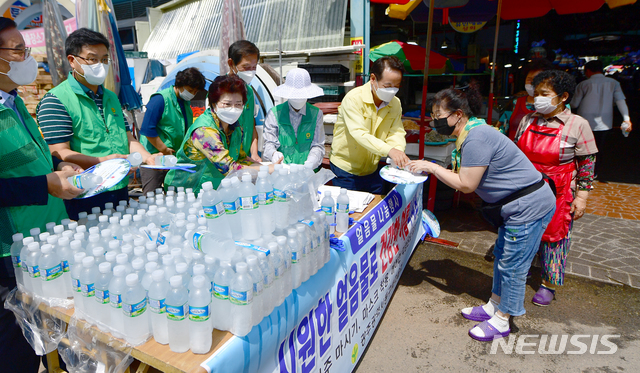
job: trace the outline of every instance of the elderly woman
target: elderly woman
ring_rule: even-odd
[[[561,71],[543,71],[532,80],[535,88],[535,112],[524,117],[520,123],[515,140],[517,145],[538,170],[546,174],[554,181],[556,189],[556,210],[552,220],[543,235],[539,250],[542,279],[542,285],[532,299],[533,303],[540,306],[548,306],[554,298],[556,286],[563,285],[566,258],[570,247],[572,222],[583,216],[594,176],[595,156],[597,150],[593,134],[587,120],[572,113],[566,106],[574,94],[576,84],[573,76]]]
[[[495,257],[492,296],[486,305],[462,309],[464,318],[482,322],[469,330],[471,338],[481,341],[491,341],[495,338],[507,336],[510,332],[509,317],[524,315],[524,298],[527,273],[539,246],[541,237],[555,210],[555,199],[549,186],[542,180],[542,176],[512,141],[481,119],[474,117],[480,108],[480,94],[475,90],[463,91],[448,89],[436,93],[432,109],[435,129],[440,133],[457,137],[456,148],[453,153],[453,171],[428,161],[413,161],[408,165],[412,172],[428,172],[449,186],[465,193],[476,192],[489,206],[495,225],[499,227],[494,250]]]
[[[195,174],[180,170],[170,170],[165,179],[165,186],[181,186],[193,189],[196,194],[204,182],[212,181],[214,189],[218,187],[221,181],[229,172],[242,169],[247,167],[259,169],[260,164],[254,162],[248,157],[242,143],[243,128],[237,123],[247,99],[247,93],[244,82],[236,75],[218,76],[211,84],[208,92],[209,108],[201,115],[195,121],[187,131],[184,139],[176,154],[179,163],[190,163],[196,165]]]

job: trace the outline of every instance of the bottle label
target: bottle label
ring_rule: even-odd
[[[286,191],[278,189],[274,189],[273,192],[275,196],[275,201],[278,202],[286,202],[288,201],[288,197]]]
[[[253,292],[251,291],[239,291],[231,290],[230,296],[229,299],[232,304],[237,305],[250,305],[253,299]]]
[[[223,202],[219,202],[219,203],[213,206],[203,206],[204,214],[205,212],[205,217],[208,219],[214,219],[220,217],[220,216],[225,214],[225,207]]]
[[[291,262],[294,263],[298,263],[298,252],[296,251],[292,251],[292,255]]]
[[[259,192],[258,198],[259,196],[259,201],[260,205],[268,205],[273,204],[275,199],[273,190],[268,192],[260,193]]]
[[[184,320],[187,316],[188,312],[188,306],[185,302],[185,304],[177,306],[166,305],[166,309],[167,317],[170,320],[176,321],[180,321]]]
[[[23,263],[21,260],[21,267],[24,274],[29,274],[29,272],[28,265],[26,263],[22,264]]]
[[[193,247],[197,250],[202,251],[201,246],[200,240],[203,235],[202,233],[195,233],[193,234],[192,243]]]
[[[239,241],[235,241],[235,244],[238,246],[245,248],[251,249],[256,251],[266,253],[264,254],[268,255],[270,254],[270,250],[266,248],[259,246]]]
[[[157,314],[161,314],[166,312],[166,310],[165,299],[157,299],[149,298],[149,305],[150,311]]]
[[[210,316],[210,309],[208,304],[207,306],[201,307],[189,306],[189,320],[197,322],[201,322],[209,320]]]
[[[235,201],[231,202],[224,202],[224,206],[225,212],[226,214],[231,215],[236,214],[238,211],[238,209]]]
[[[105,289],[106,290],[95,290],[95,299],[98,303],[103,304],[109,304],[110,302],[109,291]]]
[[[241,197],[241,209],[244,210],[248,210],[257,209],[259,204],[258,195],[253,195],[255,196],[245,197]]]
[[[63,272],[68,272],[70,271],[70,267],[68,261],[66,260],[64,260],[60,263],[62,263]]]
[[[255,282],[257,283],[253,283],[253,288],[254,296],[258,296],[262,294],[263,290],[263,286],[262,282]]]
[[[21,256],[12,256],[12,261],[14,269],[15,268],[20,268],[22,263],[20,257]]]
[[[29,274],[31,278],[36,278],[40,277],[40,273],[39,266],[35,265],[37,266],[29,266]]]
[[[63,273],[62,264],[60,264],[48,269],[44,269],[43,274],[42,272],[43,280],[46,281],[50,281],[62,276]]]
[[[264,275],[264,288],[266,289],[270,287],[273,283],[274,279],[274,273],[269,273],[266,275]]]
[[[336,212],[339,213],[349,213],[349,206],[348,202],[347,204],[342,203],[338,203]]]
[[[116,308],[122,308],[122,298],[121,294],[110,294],[110,303],[111,307]]]
[[[72,180],[71,184],[76,187],[80,189],[84,189],[82,186],[82,182],[81,180],[82,174],[77,175],[71,176]]]
[[[280,266],[275,269],[275,280],[277,280],[284,274],[285,266],[283,262]]]
[[[333,215],[333,207],[331,206],[322,206],[321,208],[325,213],[325,215]]]
[[[161,224],[161,226],[160,226],[162,230],[166,232],[167,231],[169,230],[170,224]],[[157,237],[160,238],[160,235]],[[116,239],[118,238],[113,238]]]
[[[72,287],[74,292],[81,292],[81,285],[79,280],[77,279],[72,279]]]
[[[166,240],[166,237],[161,233],[157,235],[156,245],[164,245]]]
[[[141,315],[146,311],[147,307],[147,300],[146,296],[143,300],[135,304],[124,304],[123,309],[124,313],[126,317],[136,317]]]
[[[227,300],[229,297],[229,287],[220,285],[214,283],[213,292],[214,297],[219,298],[217,299]]]
[[[307,226],[312,227],[314,224],[314,222],[308,219],[304,219],[306,220],[301,220],[300,222],[307,225]]]
[[[85,297],[90,297],[95,296],[95,285],[94,283],[86,284],[82,284],[81,282],[81,288],[82,296]]]

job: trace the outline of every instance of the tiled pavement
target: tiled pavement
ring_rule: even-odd
[[[605,282],[627,285],[640,288],[640,186],[634,185],[610,183],[596,183],[596,188],[589,197],[587,212],[584,217],[574,222],[573,240],[567,263],[566,273]],[[490,254],[496,235],[492,228],[481,218],[479,212],[473,207],[478,205],[476,200],[468,199],[457,208],[436,213],[442,227],[442,232],[440,238],[459,243],[458,249],[484,255]]]

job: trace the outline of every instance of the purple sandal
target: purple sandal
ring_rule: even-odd
[[[474,339],[483,342],[492,341],[497,338],[501,338],[506,337],[510,334],[510,329],[504,332],[500,332],[492,325],[487,321],[485,321],[479,324],[478,324],[469,330],[469,336]],[[485,336],[483,337],[478,336],[474,335],[471,331],[474,327],[479,327],[483,331]]]
[[[486,313],[486,312],[482,306],[475,306],[477,307],[473,307],[471,313],[468,314],[461,312],[462,316],[467,319],[475,321],[481,321],[479,322],[485,321],[491,319],[492,316]]]

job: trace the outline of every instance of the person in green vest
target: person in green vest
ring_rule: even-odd
[[[85,28],[81,28],[68,35],[65,46],[67,57],[72,70],[66,80],[48,92],[43,98],[36,109],[37,119],[52,154],[62,160],[78,164],[85,169],[104,161],[119,158],[126,158],[131,151],[140,153],[144,162],[150,165],[154,164],[154,157],[133,137],[130,125],[125,121],[120,103],[116,94],[102,86],[109,71],[109,40],[101,34]],[[77,221],[79,212],[89,211],[94,207],[103,207],[106,202],[116,203],[128,199],[128,178],[124,178],[120,183],[105,192],[89,198],[65,201],[68,216]]]
[[[243,133],[242,144],[245,150],[249,150],[248,154],[253,161],[258,162],[262,161],[258,153],[258,135],[255,126],[255,118],[260,107],[256,106],[254,91],[250,84],[255,76],[260,54],[259,50],[256,45],[246,40],[241,40],[233,43],[228,50],[228,57],[229,75],[236,75],[244,81],[245,85],[247,99],[246,99],[242,114],[238,120],[243,129]]]
[[[2,364],[2,372],[15,373],[35,373],[39,371],[40,359],[24,337],[12,311],[4,307],[4,301],[10,291],[17,286],[10,250],[14,237],[19,240],[22,236],[28,237],[30,229],[38,227],[45,232],[48,221],[58,224],[67,216],[62,199],[74,198],[83,191],[68,183],[67,178],[83,171],[79,166],[61,161],[51,155],[38,126],[29,113],[23,101],[17,94],[17,87],[33,83],[38,73],[37,64],[13,20],[0,16],[0,300],[0,360]],[[15,264],[21,263],[18,256]]]
[[[261,164],[254,162],[245,152],[243,142],[243,127],[238,122],[247,98],[245,83],[238,77],[231,75],[223,75],[217,77],[210,85],[208,93],[209,108],[195,120],[192,126],[188,129],[184,140],[176,154],[179,163],[188,163],[195,164],[195,174],[180,170],[169,170],[164,182],[165,188],[169,186],[193,188],[194,193],[198,193],[205,182],[212,182],[213,187],[217,189],[222,179],[231,172],[249,168],[259,170]],[[274,166],[270,166],[271,173]]]
[[[307,100],[324,94],[322,88],[312,83],[308,71],[300,68],[294,68],[287,73],[285,83],[276,88],[273,92],[274,95],[287,99],[287,101],[272,108],[265,121],[263,133],[265,144],[263,156],[266,161],[277,161],[283,159],[284,163],[291,164],[291,163],[308,165],[315,169],[320,166],[325,154],[324,143],[325,139],[323,115],[322,111],[307,102]]]
[[[174,155],[183,140],[185,132],[193,123],[193,114],[190,103],[197,93],[205,89],[205,78],[197,68],[193,67],[177,72],[175,79],[175,84],[152,95],[146,106],[145,116],[140,129],[141,141],[146,150],[152,153],[160,152],[166,155]],[[140,171],[143,190],[145,194],[161,187],[167,171],[141,168]]]

